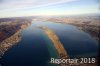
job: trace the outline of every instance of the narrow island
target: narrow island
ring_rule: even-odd
[[[67,53],[64,47],[63,48],[63,43],[62,45],[59,39],[56,35],[54,31],[53,31],[47,27],[42,26],[38,26],[38,28],[42,29],[49,38],[53,43],[56,50],[58,54],[58,58],[61,59],[70,59],[70,58]],[[73,64],[67,63],[63,63],[57,64],[60,66],[94,66],[98,63],[91,64],[93,63],[80,63],[80,60],[78,60],[77,63],[71,63]]]
[[[67,53],[64,47],[63,48],[63,43],[62,45],[60,41],[59,40],[59,39],[54,32],[50,29],[46,27],[39,26],[38,28],[42,29],[45,33],[45,35],[46,33],[49,38],[53,43],[56,50],[57,50],[58,56],[60,59],[65,59],[69,58]],[[60,66],[63,66],[67,64],[65,64],[60,64]]]

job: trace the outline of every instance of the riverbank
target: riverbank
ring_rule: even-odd
[[[4,40],[0,43],[0,59],[4,54],[4,53],[14,45],[17,45],[15,44],[21,40],[20,33],[20,32],[28,26],[28,23],[27,25],[23,24],[19,27],[21,28],[17,30],[17,32],[8,38]]]
[[[0,44],[0,57],[4,55],[5,52],[14,45],[22,39],[20,38],[19,33],[21,32],[21,28],[20,30],[18,30],[15,34],[10,37],[6,39],[2,42]]]

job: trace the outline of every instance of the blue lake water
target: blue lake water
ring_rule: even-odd
[[[8,50],[0,60],[1,65],[4,66],[50,66],[50,64],[48,64],[49,61],[51,57],[53,58],[57,58],[57,53],[52,43],[46,34],[40,29],[36,27],[39,26],[45,26],[49,28],[55,32],[55,33],[59,38],[59,39],[63,45],[68,54],[70,58],[85,57],[95,57],[97,56],[98,44],[90,35],[82,31],[78,30],[75,26],[62,24],[58,23],[48,22],[32,22],[32,23],[29,27],[22,31],[20,35],[21,35],[21,41],[17,43],[18,44],[14,46]],[[52,64],[51,66],[53,66]]]

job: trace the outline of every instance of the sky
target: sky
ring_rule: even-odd
[[[99,3],[100,1],[98,0],[0,0],[0,18],[10,17],[14,17],[27,16],[48,16],[59,15],[57,16],[62,15],[71,15],[86,14],[90,14],[99,13],[99,8],[100,10]]]

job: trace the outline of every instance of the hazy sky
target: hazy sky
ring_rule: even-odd
[[[82,14],[95,13],[99,13],[99,8],[100,10],[99,5],[99,0],[0,0],[0,17],[2,18],[6,17],[10,17],[25,16],[33,16],[40,15],[44,16],[51,15],[73,15]]]

